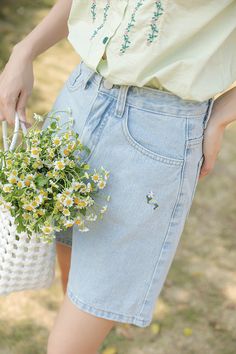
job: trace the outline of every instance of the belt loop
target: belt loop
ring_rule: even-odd
[[[95,72],[91,71],[87,72],[89,73],[86,73],[84,78],[83,79],[81,84],[83,89],[86,89],[87,87],[88,81],[91,79]]]
[[[209,99],[208,102],[208,106],[206,114],[204,120],[204,130],[206,129],[209,119],[211,115],[212,110],[214,102],[214,97],[213,97]]]
[[[83,60],[81,60],[80,65],[80,71],[83,72],[84,70],[84,77],[81,82],[81,86],[84,90],[85,89],[87,88],[88,81],[89,82],[92,77],[96,72],[88,66],[87,66]]]
[[[122,117],[124,112],[126,101],[128,90],[130,86],[128,85],[119,85],[119,89],[116,106],[115,111],[115,116],[116,116],[120,118]]]

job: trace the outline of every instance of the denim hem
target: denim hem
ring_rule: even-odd
[[[112,320],[124,323],[128,323],[133,324],[140,327],[146,327],[150,325],[152,320],[153,319],[147,320],[145,320],[141,318],[136,316],[132,316],[113,312],[97,308],[80,300],[78,297],[73,294],[72,290],[68,287],[67,288],[67,294],[71,301],[77,306],[81,309],[89,313],[94,315],[105,319]]]

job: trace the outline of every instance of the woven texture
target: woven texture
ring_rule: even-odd
[[[0,295],[5,295],[10,293],[29,289],[46,288],[50,286],[54,280],[55,274],[56,242],[54,241],[50,244],[37,240],[36,235],[32,235],[30,240],[26,233],[21,233],[19,241],[15,238],[17,234],[14,220],[9,211],[5,212],[0,207]]]

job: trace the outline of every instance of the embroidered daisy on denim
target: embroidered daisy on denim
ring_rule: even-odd
[[[154,207],[153,206],[154,211],[158,206],[159,208],[159,206],[155,198],[155,196],[153,192],[151,190],[146,196],[147,202],[148,204],[152,204]]]

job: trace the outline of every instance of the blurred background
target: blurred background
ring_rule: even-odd
[[[212,354],[236,354],[236,348],[236,202],[236,189],[235,185],[236,175],[236,124],[231,124],[226,130],[221,151],[214,171],[198,184],[196,195],[173,263],[162,291],[157,303],[152,324],[146,328],[141,328],[131,325],[120,324],[112,330],[101,347],[99,352],[106,354],[195,354],[203,353]],[[46,344],[49,333],[63,297],[58,264],[57,262],[55,280],[50,289],[14,293],[0,299],[0,354],[46,354]],[[35,80],[33,93],[28,102],[27,114],[30,118],[34,112],[41,114],[49,111],[60,89],[70,72],[81,59],[66,39],[39,56],[34,63]],[[4,68],[13,46],[35,27],[46,14],[55,1],[51,0],[0,0],[0,71]]]

